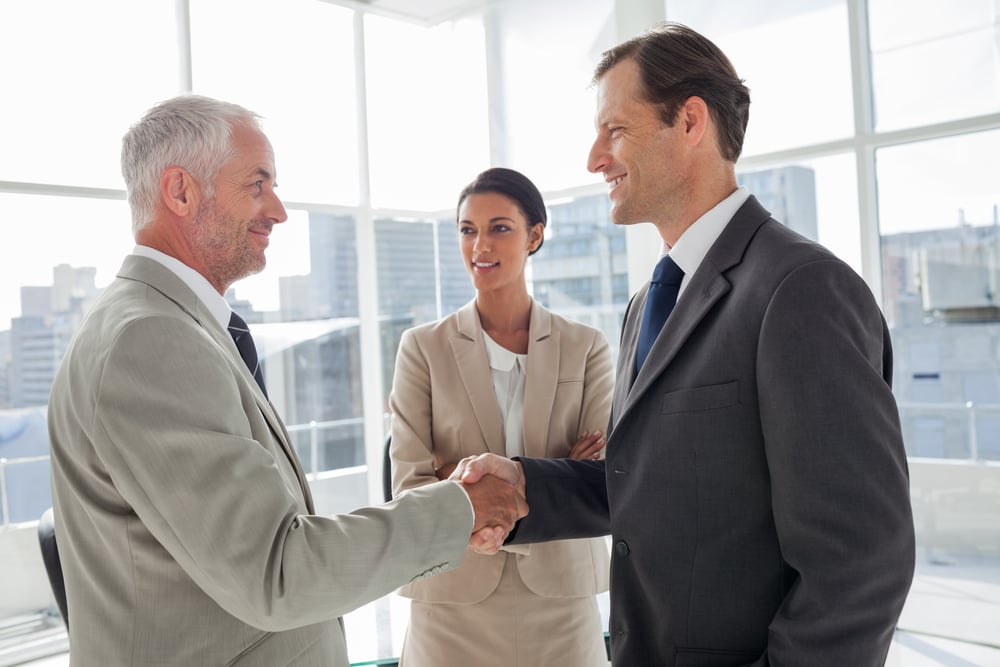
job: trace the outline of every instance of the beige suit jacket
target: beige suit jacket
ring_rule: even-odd
[[[394,493],[411,490],[436,482],[435,467],[486,452],[505,456],[505,442],[501,415],[495,394],[478,312],[474,301],[444,319],[405,331],[399,346],[390,403],[392,411],[391,448]],[[524,447],[526,457],[564,457],[582,431],[605,431],[609,419],[613,386],[612,364],[607,342],[601,331],[553,314],[534,301],[530,319],[524,402]],[[538,595],[549,597],[576,597],[593,595],[608,589],[609,557],[604,538],[536,543],[518,553],[518,570],[526,586]],[[491,556],[469,553],[459,569],[402,587],[401,595],[426,602],[477,602],[485,598],[498,586],[506,554]]]
[[[308,487],[283,424],[253,380],[229,336],[190,289],[165,267],[148,258],[129,256],[116,279],[90,311],[69,348],[54,383],[49,406],[53,495],[70,615],[70,653],[72,665],[261,665],[348,665],[342,615],[412,580],[456,566],[462,560],[473,520],[468,501],[458,484],[443,483],[389,505],[332,517],[314,515]]]

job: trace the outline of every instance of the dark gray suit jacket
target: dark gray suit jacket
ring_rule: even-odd
[[[513,542],[584,536],[610,531],[613,537],[610,631],[613,663],[619,665],[855,667],[882,666],[913,574],[914,544],[907,466],[895,402],[891,392],[891,348],[887,326],[869,290],[857,273],[827,250],[780,225],[751,197],[730,221],[689,282],[638,376],[635,371],[635,349],[647,287],[635,295],[625,316],[606,462],[524,459],[530,514],[519,523]]]

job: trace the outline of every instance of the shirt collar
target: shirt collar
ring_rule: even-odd
[[[484,329],[483,337],[486,348],[488,360],[491,368],[495,370],[504,371],[510,371],[514,366],[518,359],[526,359],[527,355],[515,353],[503,347],[489,336]]]
[[[673,247],[669,248],[664,243],[661,249],[660,257],[668,253],[685,274],[677,296],[683,292],[691,277],[700,265],[710,249],[737,211],[750,196],[749,190],[741,185],[731,194],[701,216],[684,231]]]
[[[211,285],[205,277],[176,258],[148,246],[136,245],[133,250],[133,254],[151,259],[158,262],[173,273],[193,291],[224,329],[228,326],[232,310],[224,298]]]

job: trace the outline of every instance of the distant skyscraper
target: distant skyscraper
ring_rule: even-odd
[[[442,316],[455,312],[475,296],[475,290],[461,254],[459,243],[459,237],[455,218],[451,217],[437,221],[437,231],[438,263],[440,274],[441,312]]]
[[[67,346],[86,311],[100,292],[94,284],[96,270],[92,267],[73,268],[67,265],[59,265],[53,269],[54,281],[52,286],[25,286],[21,288],[22,316],[13,318],[10,334],[9,403],[12,407],[46,406],[53,378]]]
[[[11,334],[10,330],[0,331],[0,409],[3,409],[12,407],[11,398]]]
[[[375,221],[376,262],[378,288],[379,314],[383,316],[411,318],[414,323],[436,319],[438,315],[438,284],[437,279],[435,231],[433,223],[381,219]]]
[[[310,254],[310,272],[309,276],[311,312],[308,317],[315,319],[350,317],[358,317],[358,268],[355,224],[354,217],[311,212],[309,216]]]
[[[601,193],[549,205],[549,223],[543,247],[530,259],[531,278],[534,297],[543,305],[557,313],[601,329],[611,345],[613,351],[617,349],[618,333],[629,295],[628,288],[625,228],[610,222],[610,202],[607,194]]]

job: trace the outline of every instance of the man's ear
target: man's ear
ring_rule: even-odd
[[[690,144],[694,145],[701,141],[705,135],[712,118],[707,105],[703,99],[694,95],[686,99],[679,111],[678,120],[681,123]]]
[[[187,171],[180,167],[167,167],[161,175],[160,184],[160,194],[165,206],[176,215],[181,216],[193,215],[197,210],[199,190],[194,180]]]

